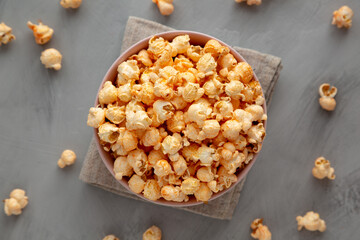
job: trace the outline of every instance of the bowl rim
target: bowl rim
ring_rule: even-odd
[[[230,53],[234,55],[235,59],[239,62],[248,62],[235,49],[224,42],[216,38],[209,35],[194,31],[180,30],[176,30],[172,31],[167,31],[154,34],[139,41],[132,45],[119,56],[113,63],[107,71],[101,83],[97,92],[94,106],[97,107],[99,104],[98,99],[98,95],[103,86],[106,81],[111,81],[113,82],[117,79],[110,79],[114,68],[117,72],[117,68],[120,63],[127,60],[132,55],[137,53],[144,48],[138,48],[144,44],[148,45],[149,40],[153,37],[162,37],[167,40],[175,38],[177,36],[186,34],[190,36],[190,43],[191,41],[191,36],[196,36],[204,39],[205,42],[211,39],[213,39],[230,49]],[[103,162],[108,170],[114,178],[118,182],[132,194],[133,194],[145,201],[164,206],[179,207],[186,207],[204,204],[202,201],[191,200],[187,202],[180,202],[168,201],[162,198],[154,201],[145,198],[142,193],[138,194],[131,191],[127,183],[124,179],[120,180],[116,179],[114,172],[110,164],[106,160],[110,154],[105,151],[100,143],[98,132],[98,128],[93,128],[94,132],[94,136],[98,152]],[[241,170],[236,173],[237,181],[228,188],[212,195],[208,202],[212,201],[222,196],[230,191],[245,178],[257,159],[261,150],[257,153],[255,153],[253,159]],[[265,97],[263,89],[259,80],[254,71],[253,75],[254,79],[259,82],[264,97]],[[266,115],[267,111],[266,101],[264,101],[263,108]],[[263,120],[263,124],[266,132],[267,120]],[[113,161],[115,160],[112,156]]]

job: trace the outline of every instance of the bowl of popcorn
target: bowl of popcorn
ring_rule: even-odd
[[[110,173],[127,189],[141,198],[161,205],[186,206],[201,204],[214,199],[226,193],[244,178],[254,163],[264,141],[267,116],[265,100],[261,86],[250,65],[243,59],[239,53],[223,42],[205,34],[187,31],[170,31],[147,38],[135,44],[126,51],[115,61],[106,74],[100,86],[94,107],[90,108],[87,122],[94,130],[98,150],[103,161]]]

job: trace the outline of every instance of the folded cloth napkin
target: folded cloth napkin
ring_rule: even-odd
[[[98,152],[93,138],[87,152],[79,178],[85,182],[122,196],[142,201],[144,201],[127,190],[114,178],[104,165]],[[279,77],[279,73],[282,68],[281,61],[279,57],[261,53],[253,50],[234,47],[234,49],[240,53],[253,68],[263,88],[267,104],[269,105],[272,94],[276,83]],[[237,186],[224,195],[208,203],[190,207],[182,207],[177,209],[183,210],[210,217],[220,219],[231,219],[238,202],[242,188],[245,181],[245,177]],[[130,47],[130,46],[144,38],[161,32],[175,30],[155,22],[135,17],[129,17],[126,27],[122,44],[121,53]]]

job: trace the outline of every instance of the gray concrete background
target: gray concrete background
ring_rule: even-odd
[[[308,239],[345,240],[360,239],[360,161],[359,157],[360,125],[360,0],[286,0],[265,0],[260,7],[248,7],[230,0],[222,1],[196,0],[175,0],[175,12],[169,17],[162,17],[151,0],[85,0],[78,11],[64,10],[57,0],[0,0],[0,20],[12,27],[17,40],[0,48],[0,164],[0,198],[6,198],[11,190],[17,187],[27,190],[30,202],[20,217],[0,215],[0,239],[18,240],[23,239],[47,240],[86,239],[100,239],[107,234],[114,233],[122,239],[141,239],[142,232],[154,223],[163,229],[164,239],[250,239],[250,222],[257,217],[263,217],[273,234],[273,239]],[[269,113],[268,135],[259,159],[250,173],[232,221],[215,220],[173,209],[126,199],[85,184],[78,180],[82,162],[92,135],[92,129],[86,126],[88,108],[92,105],[99,84],[107,69],[118,55],[127,18],[131,15],[157,21],[174,28],[200,31],[214,36],[232,45],[251,48],[282,57],[284,67],[275,91]],[[297,232],[295,217],[310,210],[318,211],[327,224],[328,229],[325,233]],[[338,86],[337,109],[332,113],[323,112],[318,104],[318,86],[324,82],[329,82]],[[41,19],[55,30],[54,38],[45,46],[36,45],[26,22]],[[330,24],[332,11],[347,3],[355,12],[353,27],[348,31],[338,29]],[[333,182],[313,179],[311,172],[314,161],[320,155],[327,157],[335,168],[337,177]],[[41,50],[53,46],[63,53],[63,67],[60,72],[49,71],[42,66],[39,60]],[[61,170],[55,164],[64,148],[71,148],[77,153],[78,161],[74,166]]]

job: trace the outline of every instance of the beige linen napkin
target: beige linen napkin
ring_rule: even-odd
[[[127,190],[118,182],[115,179],[107,169],[103,163],[97,150],[94,139],[93,138],[87,152],[79,178],[85,182],[122,196],[138,200],[144,201]],[[268,106],[276,83],[279,77],[280,70],[282,69],[281,60],[279,57],[261,53],[253,50],[234,47],[248,62],[252,66],[262,85]],[[239,184],[226,194],[208,203],[190,207],[182,207],[177,209],[183,210],[210,217],[220,219],[231,219],[238,202],[242,188],[245,181],[245,177]],[[161,32],[175,30],[155,22],[135,17],[129,17],[126,27],[122,44],[121,53],[130,47],[130,46],[144,38]]]

